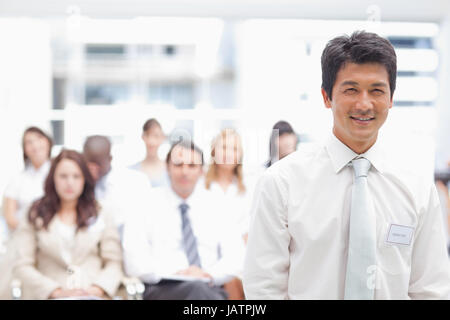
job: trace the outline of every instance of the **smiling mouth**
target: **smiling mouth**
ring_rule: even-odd
[[[358,122],[363,123],[367,123],[375,119],[375,117],[358,117],[350,116],[350,118],[357,121]]]

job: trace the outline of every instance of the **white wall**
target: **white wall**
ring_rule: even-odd
[[[51,65],[50,34],[48,26],[44,23],[37,20],[24,18],[22,19],[0,19],[0,37],[1,41],[0,62],[0,150],[2,150],[0,162],[0,194],[3,195],[4,188],[12,176],[21,170],[23,166],[21,142],[21,138],[24,130],[27,126],[36,125],[49,132],[49,115],[51,99]]]

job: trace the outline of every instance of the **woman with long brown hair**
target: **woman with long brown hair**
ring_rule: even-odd
[[[122,278],[121,249],[118,232],[110,215],[106,211],[101,209],[95,199],[95,184],[82,155],[73,150],[63,150],[53,161],[45,185],[45,195],[33,204],[26,219],[22,220],[15,235],[17,258],[14,269],[15,276],[22,282],[24,298],[35,299],[62,298],[94,296],[102,298],[113,297]]]
[[[43,186],[50,167],[50,158],[53,142],[50,136],[38,127],[30,127],[25,130],[22,138],[22,142],[24,166],[24,170],[14,177],[5,190],[3,204],[3,214],[9,231],[15,230],[21,217],[25,215],[33,201],[37,199],[43,195]]]

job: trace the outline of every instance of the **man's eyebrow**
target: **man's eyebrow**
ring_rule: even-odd
[[[352,85],[355,86],[359,84],[355,81],[349,80],[342,82],[340,86]]]
[[[373,87],[388,87],[388,85],[384,82],[377,82],[370,85]]]
[[[342,86],[350,85],[353,86],[357,86],[360,84],[357,82],[352,80],[348,80],[343,82],[339,85]],[[388,87],[388,85],[384,82],[376,82],[370,85],[372,87]]]

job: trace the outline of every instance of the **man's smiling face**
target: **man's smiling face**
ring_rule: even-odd
[[[392,101],[389,83],[389,78],[387,70],[382,64],[376,63],[371,63],[357,64],[348,62],[338,71],[332,91],[332,98],[328,96],[323,88],[322,93],[326,107],[332,109],[334,121],[333,132],[335,136],[350,148],[357,153],[362,153],[368,150],[375,142],[380,128],[386,120],[389,110],[392,106]]]

